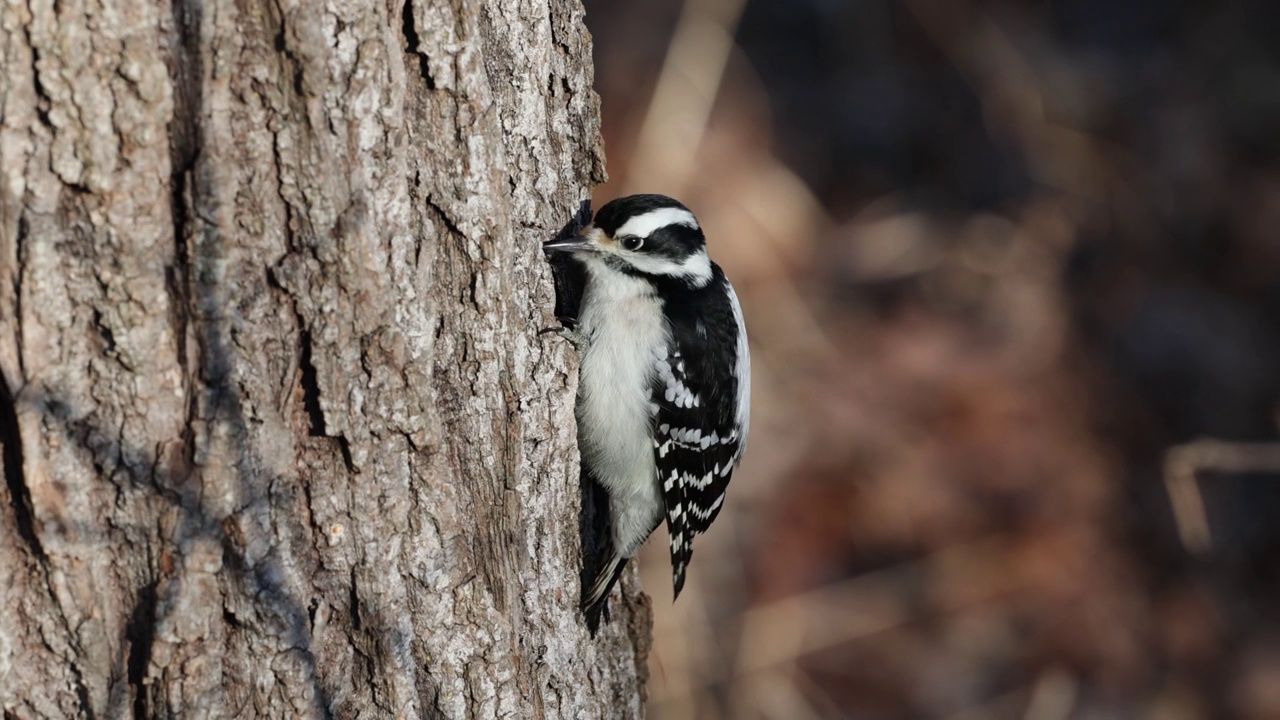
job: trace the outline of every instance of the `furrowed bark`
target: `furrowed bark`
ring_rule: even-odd
[[[550,276],[538,246],[603,178],[597,99],[591,89],[590,47],[579,2],[503,0],[302,3],[217,0],[175,0],[173,5],[112,0],[10,0],[0,7],[0,458],[0,706],[8,717],[639,717],[650,628],[647,602],[633,584],[600,638],[590,641],[578,612],[577,466],[572,408],[576,376],[571,347],[535,333],[553,322]]]

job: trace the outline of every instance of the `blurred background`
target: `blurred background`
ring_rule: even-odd
[[[755,378],[751,444],[718,522],[698,541],[686,593],[672,606],[664,530],[642,552],[641,573],[656,610],[649,711],[653,718],[1152,718],[1280,718],[1280,95],[1280,4],[1270,0],[1006,0],[587,0],[611,179],[595,200],[641,191],[676,195],[698,214],[713,252],[740,292],[751,332]]]

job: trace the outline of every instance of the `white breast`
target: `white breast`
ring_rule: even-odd
[[[667,347],[669,333],[660,304],[649,283],[613,270],[594,259],[587,261],[588,276],[577,330],[588,338],[581,360],[577,404],[580,449],[583,459],[609,491],[618,550],[626,557],[642,542],[663,509],[656,476],[651,426],[653,410],[649,391],[656,371],[654,349]]]

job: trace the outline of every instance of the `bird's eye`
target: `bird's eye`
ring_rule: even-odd
[[[622,239],[622,246],[627,250],[634,251],[638,250],[643,246],[644,242],[643,238],[633,236],[629,236]]]

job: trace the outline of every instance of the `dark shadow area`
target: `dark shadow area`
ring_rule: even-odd
[[[44,551],[34,527],[33,512],[29,491],[23,480],[23,455],[15,404],[7,379],[0,379],[0,442],[3,452],[2,456],[4,476],[19,536],[38,560],[44,561]]]

